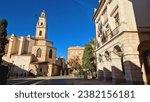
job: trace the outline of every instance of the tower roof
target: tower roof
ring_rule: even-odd
[[[46,17],[45,11],[44,9],[41,13],[41,17]]]

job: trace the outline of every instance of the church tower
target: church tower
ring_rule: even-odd
[[[39,16],[39,21],[37,22],[36,31],[36,38],[41,39],[46,39],[47,37],[47,23],[45,11],[42,11],[40,18]]]

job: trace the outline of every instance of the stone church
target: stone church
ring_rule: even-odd
[[[35,37],[27,36],[20,36],[22,37],[15,36],[13,33],[12,35],[8,37],[9,41],[8,45],[6,47],[6,53],[4,57],[3,56],[4,64],[7,64],[9,67],[9,75],[12,76],[28,76],[31,74],[37,76],[51,76],[52,72],[52,68],[56,68],[56,48],[53,47],[53,42],[47,40],[47,32],[48,30],[47,25],[47,21],[45,11],[42,11],[36,26],[36,35]]]

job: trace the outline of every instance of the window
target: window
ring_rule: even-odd
[[[42,36],[42,31],[40,31],[39,34],[39,36]]]
[[[37,50],[36,57],[41,57],[42,50],[40,48]]]
[[[98,59],[100,63],[103,61],[102,56],[103,55],[99,54]]]
[[[49,52],[49,58],[52,58],[52,48]]]
[[[100,35],[102,35],[103,31],[103,26],[101,21],[100,26]]]
[[[43,22],[41,22],[41,27],[43,24]]]
[[[115,18],[115,24],[117,28],[119,25],[119,14],[118,12],[114,18]]]
[[[111,61],[111,59],[110,55],[108,51],[106,51],[104,55],[107,61]]]
[[[40,72],[42,72],[42,68],[40,68]]]
[[[109,23],[106,27],[106,33],[107,35],[111,32],[110,31]]]
[[[107,12],[107,8],[104,9],[102,14],[103,18],[108,18]]]
[[[105,33],[106,41],[108,40],[108,36],[110,33],[110,28],[108,23],[106,26],[105,32],[103,33]]]

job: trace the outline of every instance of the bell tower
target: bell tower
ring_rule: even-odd
[[[47,37],[47,23],[45,11],[42,11],[42,12],[37,23],[36,28],[36,38],[41,39],[46,39]]]

